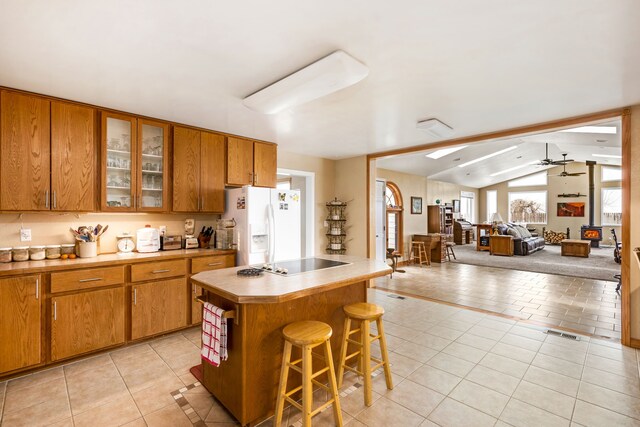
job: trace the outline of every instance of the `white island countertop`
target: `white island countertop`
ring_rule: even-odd
[[[202,272],[192,276],[191,280],[197,285],[201,286],[206,290],[236,303],[278,303],[351,284],[355,282],[364,281],[389,274],[393,271],[386,263],[378,260],[359,257],[339,255],[322,255],[314,257],[345,262],[349,264],[284,276],[264,271],[260,277],[245,277],[236,275],[238,270],[249,268],[245,266]]]

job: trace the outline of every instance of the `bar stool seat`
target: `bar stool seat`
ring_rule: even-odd
[[[341,427],[343,423],[335,374],[330,344],[330,339],[332,335],[332,329],[328,324],[316,321],[301,321],[287,325],[282,331],[285,341],[280,380],[276,405],[274,426],[279,427],[282,421],[285,400],[302,412],[303,427],[311,427],[311,417],[333,404],[333,408],[335,424]],[[330,392],[331,398],[318,408],[312,411],[313,391],[313,384]],[[302,384],[290,391],[286,391],[289,369],[296,371],[302,375]],[[325,368],[313,372],[313,356],[323,358],[326,364]],[[301,347],[302,357],[296,361],[291,361],[292,346]],[[290,397],[302,389],[302,406]],[[328,386],[315,379],[326,372],[328,379]],[[314,347],[324,346],[324,357],[312,352]]]
[[[348,370],[363,376],[365,404],[371,406],[372,400],[371,372],[383,366],[387,388],[393,390],[393,385],[382,319],[384,307],[369,303],[354,303],[343,307],[346,317],[344,328],[343,342],[341,348],[340,362],[338,373],[338,387],[342,386],[344,371]],[[382,360],[371,356],[371,344],[377,340],[380,341]],[[359,370],[346,363],[354,357],[358,357]],[[376,321],[377,335],[370,335],[370,325],[372,321]],[[347,354],[349,343],[356,346],[360,349],[353,353]],[[352,320],[360,321],[360,327],[352,330],[351,325]],[[359,341],[354,340],[349,337],[359,332],[360,337]],[[372,360],[377,364],[371,367]]]

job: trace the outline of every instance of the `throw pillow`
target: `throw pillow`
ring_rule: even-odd
[[[521,238],[520,234],[519,233],[515,227],[508,227],[507,232],[507,234],[512,236],[515,238]]]
[[[531,236],[531,234],[525,227],[521,226],[517,226],[517,227],[520,232],[520,233],[523,237],[524,238],[530,238]]]

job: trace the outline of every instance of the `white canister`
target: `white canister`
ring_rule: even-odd
[[[79,255],[81,258],[85,258],[96,257],[97,255],[97,242],[93,241],[88,242],[80,241],[82,242],[78,242],[79,250]]]
[[[341,250],[342,248],[342,244],[338,243],[332,243],[331,245],[331,249],[334,250]]]

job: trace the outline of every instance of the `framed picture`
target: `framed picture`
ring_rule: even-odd
[[[453,212],[455,213],[459,213],[460,211],[460,201],[459,199],[455,199],[451,202],[453,202]]]
[[[412,195],[411,200],[411,214],[422,214],[422,198],[420,197],[413,197]]]
[[[558,202],[557,205],[557,217],[585,217],[585,202]]]

